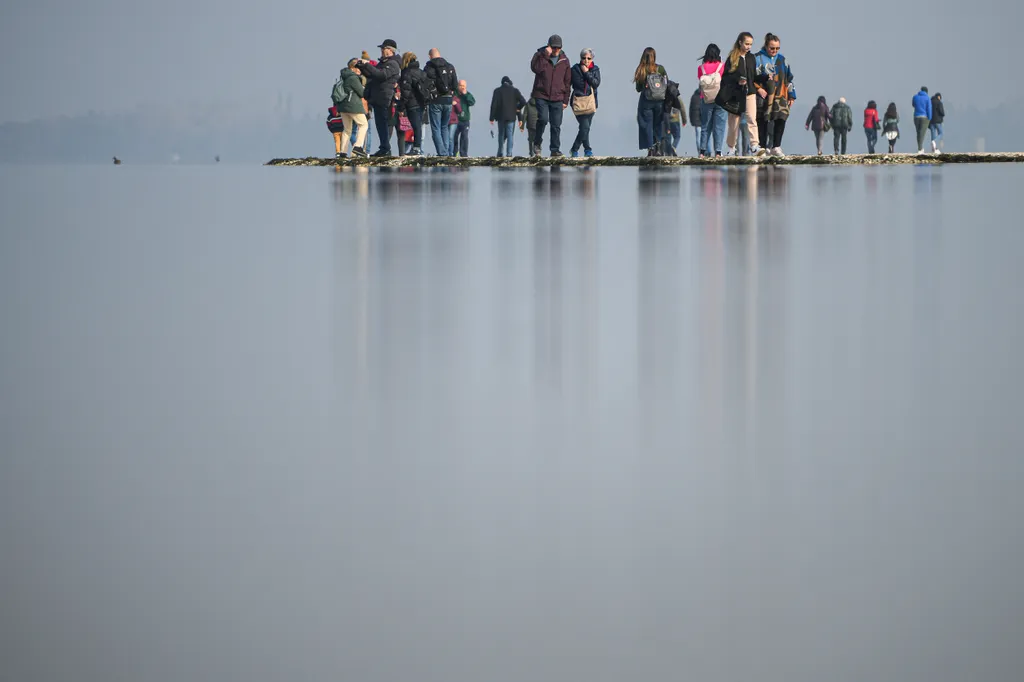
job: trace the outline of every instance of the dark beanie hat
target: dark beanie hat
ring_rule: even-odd
[[[504,76],[501,80],[501,84],[504,85],[512,85],[512,81],[511,80],[508,76]]]

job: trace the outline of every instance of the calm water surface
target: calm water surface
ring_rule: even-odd
[[[400,172],[127,166],[0,168],[0,658],[10,681],[620,682],[666,680],[1017,681],[1024,666],[1024,508],[1023,301],[1021,294],[1021,167],[501,170]]]

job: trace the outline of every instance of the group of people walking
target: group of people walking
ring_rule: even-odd
[[[805,128],[814,132],[818,155],[823,154],[823,139],[826,132],[832,131],[834,139],[834,154],[841,155],[847,154],[847,136],[854,126],[853,112],[842,96],[830,109],[823,95],[811,110],[805,123]],[[929,130],[931,135],[931,152],[941,153],[943,142],[943,126],[945,113],[941,93],[929,97],[927,87],[923,87],[912,99],[918,154],[926,153],[925,143]],[[874,154],[880,133],[888,142],[888,153],[894,153],[896,143],[900,136],[899,124],[900,120],[896,104],[890,101],[883,117],[878,113],[876,101],[868,101],[864,114],[863,125],[869,154]]]
[[[653,47],[645,48],[632,78],[637,94],[638,147],[649,156],[674,155],[689,113],[700,157],[745,154],[783,156],[782,144],[787,122],[797,97],[792,69],[782,54],[779,35],[766,33],[762,47],[755,54],[753,34],[742,32],[724,58],[717,44],[709,44],[698,61],[696,89],[684,107],[679,84],[670,80]],[[436,48],[429,50],[429,60],[422,69],[415,52],[400,54],[395,40],[383,40],[380,60],[371,60],[366,52],[348,61],[333,89],[327,124],[334,135],[337,159],[347,157],[350,144],[353,156],[367,156],[371,141],[369,119],[373,120],[380,148],[371,156],[384,157],[392,155],[391,136],[396,136],[398,155],[423,154],[423,125],[428,123],[437,156],[469,156],[470,109],[477,103],[464,80],[459,80],[455,69]],[[497,127],[497,156],[512,156],[515,128],[527,133],[529,155],[540,156],[546,132],[551,157],[563,157],[561,136],[565,110],[570,108],[578,127],[569,154],[593,156],[590,132],[597,111],[601,74],[591,47],[580,50],[578,63],[571,63],[559,35],[553,35],[531,57],[533,85],[527,98],[506,75],[492,94],[489,116],[493,136]],[[823,134],[833,131],[835,154],[845,154],[855,119],[844,97],[830,107],[822,95],[808,114],[804,128],[814,131],[818,154],[823,154]],[[912,99],[919,152],[923,153],[926,134],[931,131],[933,152],[941,149],[944,112],[940,94],[930,98],[926,87]],[[863,113],[869,153],[874,153],[879,132],[888,140],[891,153],[899,136],[899,117],[893,102],[881,118],[872,100]]]

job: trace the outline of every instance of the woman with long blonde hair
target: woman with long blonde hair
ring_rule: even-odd
[[[634,73],[634,84],[639,95],[637,119],[639,131],[639,150],[647,150],[649,156],[658,156],[657,144],[664,134],[664,123],[663,112],[668,84],[668,78],[664,67],[657,63],[656,52],[653,47],[647,47],[643,52],[639,64]]]
[[[742,32],[738,37],[727,59],[717,103],[729,112],[726,144],[735,155],[741,117],[746,113],[747,119],[747,128],[751,142],[751,153],[759,157],[765,153],[758,143],[759,138],[757,126],[757,94],[764,98],[768,95],[762,86],[767,78],[757,73],[755,56],[750,52],[753,45],[753,36],[748,32]]]

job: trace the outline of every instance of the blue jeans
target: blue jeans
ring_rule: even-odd
[[[498,144],[497,157],[503,156],[503,147],[505,147],[505,155],[510,157],[512,156],[514,132],[516,121],[498,121]]]
[[[433,142],[437,156],[446,156],[450,155],[449,147],[450,143],[450,130],[447,123],[450,119],[452,106],[449,102],[448,104],[428,104],[428,114],[431,130]]]
[[[878,138],[878,131],[874,128],[865,128],[865,132],[867,140],[868,150],[868,154],[874,154]]]
[[[591,151],[590,141],[589,137],[594,114],[581,115],[576,117],[579,126],[579,130],[571,149],[573,152],[577,152],[581,147],[586,151]]]
[[[641,93],[639,98],[637,114],[638,130],[638,142],[640,150],[648,150],[654,147],[656,143],[661,137],[661,132],[664,128],[663,118],[664,114],[663,102],[649,100]]]
[[[672,142],[672,146],[674,149],[678,147],[681,141],[682,133],[682,125],[681,121],[673,122],[670,121],[669,126]]]
[[[373,108],[374,117],[374,121],[380,141],[379,153],[390,155],[391,153],[389,127],[388,123],[389,115],[388,107],[379,106]]]
[[[453,151],[458,151],[459,155],[464,158],[469,156],[469,140],[470,122],[461,122],[456,125],[455,133],[452,140]]]
[[[712,141],[713,137],[714,153],[721,153],[726,138],[728,113],[725,109],[713,103],[701,103],[701,138],[698,144],[698,150],[706,150],[707,154],[711,156]]]
[[[456,133],[458,126],[457,122],[454,124],[449,124],[448,156],[455,156],[455,149]]]
[[[941,143],[943,136],[943,124],[939,123],[932,123],[929,127],[931,135],[931,140],[937,143]]]
[[[541,143],[545,127],[550,123],[550,144],[549,148],[552,153],[560,151],[560,133],[564,107],[563,102],[535,99],[538,115],[535,137],[535,143],[539,147]]]

